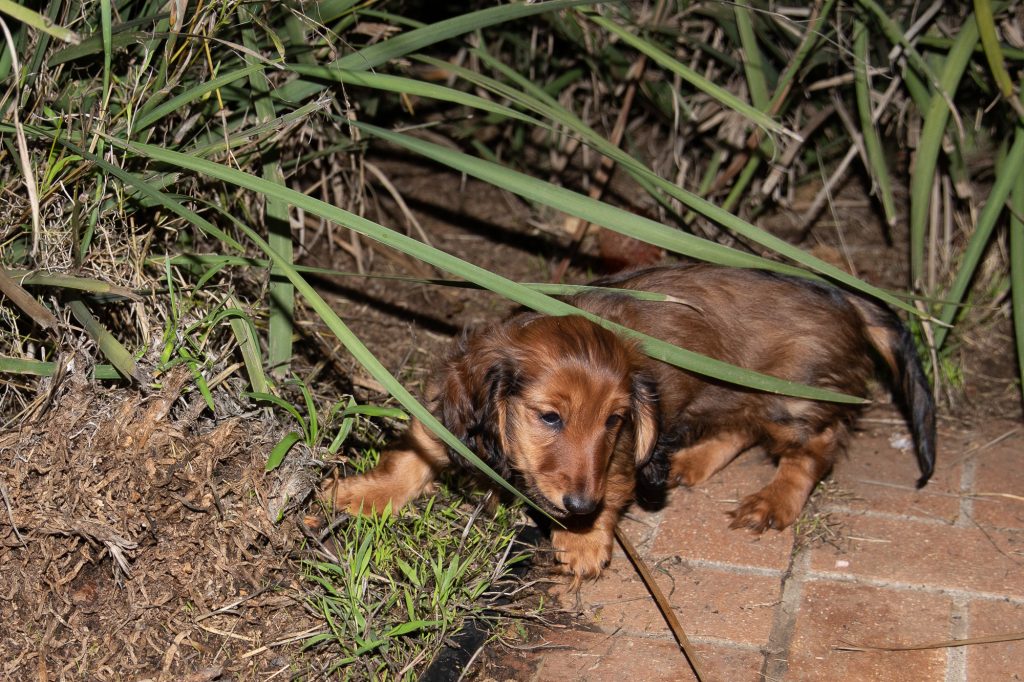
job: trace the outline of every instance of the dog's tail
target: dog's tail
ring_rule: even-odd
[[[933,473],[935,460],[936,422],[935,407],[932,391],[919,358],[911,333],[895,313],[886,307],[847,293],[847,298],[858,311],[864,322],[866,335],[871,344],[884,360],[890,369],[894,396],[900,405],[909,424],[914,441],[921,476],[917,482],[919,488],[925,485]]]

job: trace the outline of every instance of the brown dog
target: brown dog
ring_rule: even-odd
[[[712,380],[647,357],[631,342],[578,316],[550,317],[525,313],[464,339],[441,367],[438,380],[427,396],[430,408],[446,427],[564,526],[551,533],[556,556],[576,578],[596,576],[610,558],[615,524],[634,495],[637,478],[653,488],[700,484],[747,448],[761,444],[780,463],[775,477],[764,489],[745,498],[732,514],[734,528],[783,529],[794,522],[814,487],[827,473],[845,445],[857,407],[763,393]],[[613,292],[588,292],[569,300],[579,308],[693,351],[779,378],[866,397],[878,356],[889,371],[895,393],[904,406],[915,440],[923,486],[934,469],[935,408],[909,332],[888,308],[829,286],[768,273],[698,264],[648,269],[595,282],[598,286],[665,293],[686,302],[652,302]],[[440,471],[459,458],[415,420],[401,449],[384,452],[377,467],[365,474],[331,482],[324,493],[337,506],[354,512],[398,508],[428,489]]]

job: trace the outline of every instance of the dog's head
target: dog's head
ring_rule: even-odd
[[[640,369],[640,354],[634,345],[580,316],[550,317],[527,314],[468,338],[449,362],[438,386],[437,405],[444,425],[487,459],[489,464],[505,476],[514,471],[526,492],[541,508],[556,517],[590,514],[600,507],[605,495],[610,471],[616,462],[631,469],[649,459],[658,435],[655,383]]]

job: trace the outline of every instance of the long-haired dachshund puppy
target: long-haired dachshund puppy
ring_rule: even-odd
[[[579,316],[553,317],[525,313],[464,338],[444,363],[427,397],[430,408],[446,427],[564,526],[551,532],[556,556],[577,579],[597,575],[610,558],[615,525],[634,495],[637,480],[656,489],[700,484],[746,449],[760,444],[780,463],[774,479],[760,491],[746,497],[732,513],[732,528],[783,529],[794,522],[815,485],[826,475],[845,445],[858,408],[847,404],[814,401],[763,393],[710,379],[646,357],[635,344]],[[653,302],[609,291],[586,292],[569,300],[579,308],[687,349],[774,377],[866,397],[879,360],[910,423],[924,485],[934,468],[935,415],[930,390],[908,331],[893,312],[880,305],[833,287],[769,273],[697,264],[646,269],[595,282],[597,286],[664,293],[684,302]],[[382,453],[379,465],[366,474],[329,482],[324,494],[337,507],[356,512],[398,508],[430,488],[440,471],[461,459],[415,420],[400,448]]]

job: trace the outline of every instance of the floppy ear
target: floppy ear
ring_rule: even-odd
[[[641,466],[647,462],[651,456],[658,438],[660,429],[657,405],[658,401],[657,384],[653,378],[642,372],[637,372],[633,374],[631,402],[635,455],[637,467]]]
[[[505,474],[504,456],[507,424],[507,402],[515,387],[517,367],[507,344],[501,342],[505,335],[491,332],[476,335],[462,342],[445,366],[439,382],[435,405],[435,412],[445,427],[500,473]]]

